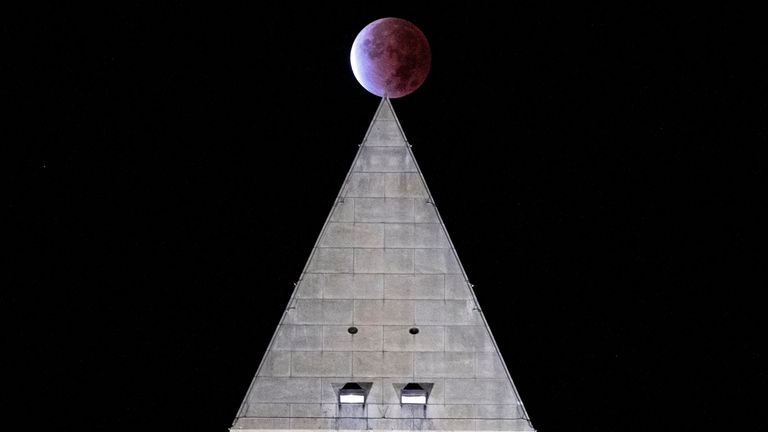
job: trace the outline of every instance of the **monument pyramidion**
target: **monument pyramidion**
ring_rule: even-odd
[[[231,427],[230,431],[379,430],[503,431],[534,431],[533,427],[496,344],[390,102],[383,97],[281,319]]]

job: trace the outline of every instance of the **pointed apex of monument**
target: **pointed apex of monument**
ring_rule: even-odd
[[[402,431],[463,432],[535,432],[454,248],[388,98],[383,98],[301,275],[232,426],[231,432]]]
[[[367,147],[388,147],[407,146],[407,141],[395,114],[391,102],[388,97],[383,97],[381,101],[363,141],[363,145]]]
[[[393,107],[392,106],[391,101],[388,97],[383,97],[376,112],[375,117],[380,118],[386,120],[395,120],[395,116]]]

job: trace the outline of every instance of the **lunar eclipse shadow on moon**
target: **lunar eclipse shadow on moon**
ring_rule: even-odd
[[[421,86],[429,73],[431,62],[431,49],[425,36],[418,27],[404,19],[390,17],[379,19],[370,23],[360,31],[353,43],[350,55],[350,61],[354,75],[360,84],[371,93],[381,97],[398,98],[411,94]]]

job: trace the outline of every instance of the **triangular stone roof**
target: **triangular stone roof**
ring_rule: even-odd
[[[457,431],[534,431],[500,354],[388,98],[383,98],[280,322],[234,422],[231,430],[434,430]],[[409,383],[420,383],[429,393],[426,405],[401,405],[400,390]],[[347,383],[359,383],[366,394],[365,405],[339,404],[339,390]]]

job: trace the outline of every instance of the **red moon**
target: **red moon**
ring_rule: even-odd
[[[408,21],[398,18],[382,18],[369,24],[359,32],[352,45],[350,60],[353,72],[357,80],[366,90],[380,97],[397,98],[408,95],[420,87],[429,73],[431,62],[431,52],[427,39],[418,27]]]

